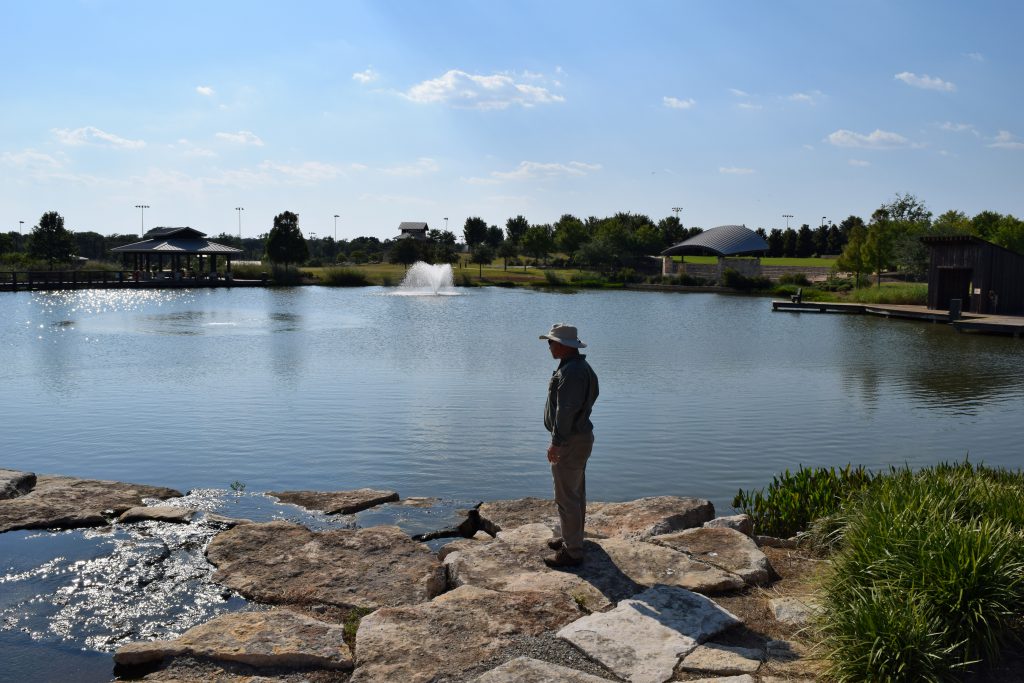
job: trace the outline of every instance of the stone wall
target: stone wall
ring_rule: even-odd
[[[678,276],[683,274],[708,280],[719,281],[725,268],[732,268],[746,277],[764,276],[773,281],[778,281],[782,275],[803,273],[810,281],[824,281],[832,270],[828,267],[784,266],[766,266],[761,264],[760,259],[736,259],[724,258],[713,264],[679,263],[665,258],[662,274],[669,276]]]

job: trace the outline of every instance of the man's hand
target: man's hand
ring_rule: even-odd
[[[547,450],[547,458],[550,464],[558,464],[561,455],[562,447],[554,445],[550,445]]]

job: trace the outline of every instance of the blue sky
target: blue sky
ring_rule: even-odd
[[[421,220],[459,234],[468,215],[500,226],[520,213],[534,223],[554,222],[564,212],[586,218],[630,210],[660,219],[679,206],[685,226],[738,223],[767,228],[817,224],[855,214],[865,217],[897,193],[915,193],[936,215],[948,209],[1024,214],[1024,43],[1020,39],[1024,5],[1018,2],[878,1],[601,2],[396,2],[133,2],[114,0],[13,2],[2,5],[0,140],[0,230],[30,229],[46,210],[59,210],[71,230],[138,232],[144,213],[145,227],[189,225],[213,235],[224,231],[252,236],[269,231],[275,213],[295,211],[305,234],[334,235],[341,239],[364,235],[393,237],[400,221]]]

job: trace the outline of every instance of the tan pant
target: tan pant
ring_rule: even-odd
[[[562,447],[559,462],[551,465],[554,487],[554,495],[558,510],[562,537],[567,551],[572,557],[582,557],[586,506],[585,468],[592,451],[595,436],[591,433],[571,436]]]

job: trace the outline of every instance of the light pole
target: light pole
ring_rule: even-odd
[[[141,223],[140,224],[140,237],[143,237],[145,232],[144,227],[144,210],[151,207],[148,205],[139,205],[135,205],[135,208],[139,208],[141,213],[140,219]]]
[[[241,219],[242,213],[240,212],[244,211],[244,207],[235,207],[235,209],[238,213],[238,228],[239,232],[238,233],[239,239],[241,242],[242,234]]]
[[[448,217],[444,217],[445,225],[445,231],[447,231],[448,227]]]
[[[21,235],[23,234],[22,229],[24,222],[23,220],[19,220],[19,235]]]
[[[333,215],[334,221],[334,241],[337,242],[337,221],[339,217],[338,213]]]
[[[789,223],[789,219],[793,217],[793,215],[789,214],[783,214],[782,217],[786,218],[786,228],[788,231],[790,227]]]
[[[827,218],[826,216],[823,216],[821,220],[821,222],[820,227],[824,227],[825,222]]]
[[[683,207],[672,207],[672,211],[676,214],[677,220],[679,216],[679,214],[683,209]]]

